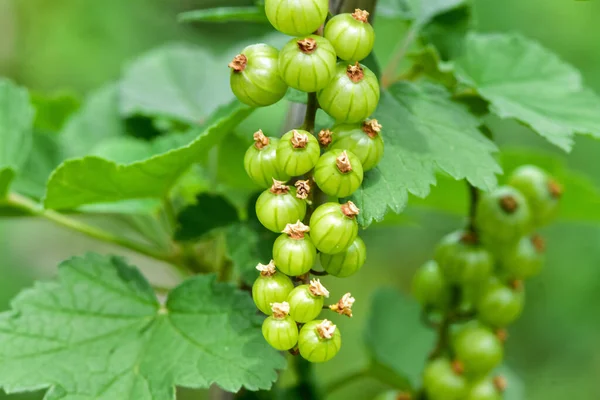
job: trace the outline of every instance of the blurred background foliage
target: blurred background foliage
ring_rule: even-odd
[[[206,71],[224,79],[214,84],[227,92],[226,59],[244,44],[271,32],[268,26],[245,24],[178,24],[176,15],[183,11],[224,4],[225,0],[100,0],[0,0],[0,73],[40,93],[68,92],[80,96],[120,77],[124,65],[138,55],[163,44],[185,41],[200,46],[222,62],[222,71]],[[600,204],[591,203],[566,210],[564,215],[580,217],[560,220],[542,232],[548,239],[548,261],[543,274],[529,282],[525,314],[510,331],[506,363],[525,386],[524,400],[600,399],[600,340]],[[332,362],[315,368],[323,386],[345,374],[360,371],[369,359],[363,345],[365,325],[378,323],[368,315],[372,296],[378,287],[393,287],[407,293],[414,269],[428,259],[437,240],[464,222],[458,211],[467,207],[464,183],[441,180],[428,202],[414,200],[396,224],[384,223],[363,233],[369,249],[369,260],[361,273],[345,280],[324,279],[336,292],[349,291],[358,299],[354,319],[339,322],[345,338],[343,351]],[[478,31],[517,31],[538,41],[581,70],[586,84],[600,93],[600,23],[600,2],[565,0],[476,0],[474,6]],[[91,250],[107,252],[114,249],[43,222],[24,219],[2,219],[0,223],[0,275],[0,304],[6,309],[11,297],[34,280],[54,276],[58,263],[69,256]],[[515,122],[490,118],[488,122],[502,151],[526,153],[525,160],[535,151],[543,165],[548,155],[571,171],[564,175],[566,189],[580,178],[600,187],[600,143],[579,135],[572,154],[564,154]],[[285,117],[287,105],[283,103],[254,115],[238,128],[239,135],[231,137],[230,148],[218,157],[227,159],[228,170],[219,169],[214,177],[225,191],[252,189],[243,172],[241,156],[247,145],[250,132],[259,127],[276,135]],[[400,365],[412,376],[417,376],[432,340],[420,327],[416,310],[408,302],[406,307],[393,308],[384,322],[399,333],[393,341]],[[387,387],[369,377],[358,380],[333,394],[332,399],[369,399]],[[383,65],[392,48],[402,37],[397,23],[382,20],[375,22],[378,31],[377,56]],[[134,255],[127,255],[146,270],[154,270],[148,261]],[[35,399],[43,397],[39,394],[13,395],[10,399]],[[204,393],[186,393],[185,398],[202,398]],[[250,1],[238,0],[225,3],[243,5]],[[287,372],[282,381],[294,378]]]

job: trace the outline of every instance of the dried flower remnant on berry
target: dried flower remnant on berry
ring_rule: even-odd
[[[347,68],[346,74],[352,82],[357,83],[363,80],[364,78],[364,72],[359,63],[357,62],[356,61],[355,65],[349,65]]]
[[[480,242],[476,233],[471,231],[466,231],[462,234],[460,239],[462,243],[470,245],[476,245]]]
[[[329,292],[321,283],[319,279],[312,279],[310,282],[309,289],[311,293],[315,296],[329,297]]]
[[[494,385],[499,392],[501,393],[505,392],[508,386],[508,382],[506,378],[503,376],[495,376],[493,380]]]
[[[316,329],[320,337],[324,339],[331,339],[335,333],[336,329],[336,325],[335,325],[330,321],[326,319],[324,319],[321,323],[316,326]]]
[[[307,54],[312,54],[317,48],[317,43],[315,39],[311,38],[305,38],[297,41],[298,47],[302,53]]]
[[[506,212],[510,214],[514,213],[518,208],[518,203],[514,197],[510,195],[505,195],[507,196],[504,196],[499,199],[499,203],[502,209]]]
[[[546,250],[546,245],[545,241],[541,236],[536,234],[531,239],[531,241],[537,253],[542,253]]]
[[[318,136],[318,140],[321,145],[321,146],[326,147],[332,142],[332,132],[328,129],[324,129],[319,132]]]
[[[497,329],[495,332],[495,336],[497,337],[500,342],[505,343],[508,339],[508,335],[509,337],[508,331],[505,329]]]
[[[259,129],[258,131],[253,134],[253,138],[255,142],[254,145],[256,148],[260,150],[267,146],[268,146],[270,141],[268,137],[264,135],[263,131]]]
[[[357,9],[359,8],[355,9],[354,13],[352,13],[352,17],[356,20],[361,22],[366,23],[368,22],[368,18],[370,14],[368,11],[359,9]]]
[[[273,179],[273,184],[270,189],[270,192],[274,194],[285,194],[289,192],[289,188],[285,183],[284,181],[279,181],[275,179]]]
[[[264,277],[269,277],[275,274],[276,272],[276,267],[273,260],[271,260],[267,265],[259,263],[256,267],[257,270],[260,271],[260,275]]]
[[[290,309],[290,307],[289,303],[284,301],[285,302],[279,303],[272,303],[271,305],[271,309],[275,318],[282,319],[286,317],[289,313]]]
[[[294,224],[287,224],[285,228],[282,232],[286,234],[291,238],[296,240],[303,239],[306,233],[310,231],[310,228],[299,220]]]
[[[350,218],[354,218],[355,216],[359,214],[360,210],[352,201],[348,201],[348,202],[343,204],[340,206],[342,211],[346,217]]]
[[[521,291],[523,288],[523,281],[518,279],[513,279],[515,280],[511,280],[510,283],[509,282],[511,288],[516,291]]]
[[[305,148],[307,144],[309,139],[307,134],[298,132],[297,130],[293,130],[293,134],[291,139],[290,140],[290,141],[294,148],[298,149]]]
[[[548,183],[548,189],[550,193],[553,198],[558,199],[562,197],[563,191],[563,187],[557,182],[551,179]]]
[[[455,361],[452,361],[451,366],[452,370],[458,375],[462,375],[464,372],[464,365],[461,361],[457,360],[453,360]]]
[[[233,59],[228,65],[231,68],[237,73],[244,71],[247,65],[247,61],[248,61],[247,57],[243,54],[237,54]]]
[[[372,119],[364,122],[362,128],[363,132],[365,132],[370,138],[374,138],[377,137],[380,132],[381,132],[382,126],[378,121],[377,119]]]
[[[356,299],[352,297],[350,293],[345,293],[338,303],[328,306],[332,311],[336,312],[341,315],[345,315],[349,317],[353,317],[352,311],[352,307]]]
[[[299,180],[295,182],[295,186],[297,190],[296,193],[296,197],[303,200],[307,199],[310,193],[311,189],[310,185],[309,180]]]
[[[344,150],[336,159],[336,165],[338,169],[341,173],[347,173],[352,171],[352,168],[347,151]]]

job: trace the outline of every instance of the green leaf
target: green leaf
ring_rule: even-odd
[[[268,23],[268,20],[264,11],[264,7],[220,7],[216,8],[195,10],[186,12],[179,14],[178,19],[181,22],[251,22]]]
[[[572,148],[574,133],[588,134],[600,139],[600,97],[583,87],[581,76],[577,70],[537,43],[518,35],[492,34],[470,34],[467,38],[463,56],[456,61],[457,76],[463,83],[477,90],[480,96],[490,102],[492,112],[503,118],[514,118],[527,125],[555,145],[567,151]]]
[[[199,238],[215,229],[224,227],[236,223],[239,219],[236,208],[227,199],[220,195],[215,195],[203,193],[197,196],[197,203],[184,208],[177,216],[178,226],[175,235],[175,239],[180,241],[193,240]]]
[[[194,125],[201,124],[220,105],[225,104],[233,99],[233,95],[226,85],[228,73],[227,62],[221,57],[217,57],[203,48],[180,44],[175,44],[153,50],[139,58],[126,69],[120,85],[121,101],[121,113],[126,116],[138,115],[168,117]]]
[[[420,197],[428,196],[430,185],[435,184],[435,171],[440,169],[456,179],[466,179],[474,185],[485,190],[492,188],[496,185],[496,175],[502,171],[491,154],[497,150],[495,145],[478,131],[480,121],[468,112],[465,107],[452,101],[447,90],[438,85],[423,83],[419,85],[408,83],[397,83],[382,93],[378,108],[374,116],[383,126],[382,134],[386,145],[384,157],[378,167],[366,173],[363,185],[351,198],[361,210],[358,221],[364,228],[374,221],[381,221],[389,209],[396,213],[401,212],[406,205],[409,192]]]
[[[30,99],[27,90],[20,87],[8,80],[4,79],[0,79],[0,195],[3,196],[7,194],[10,184],[14,177],[26,161],[31,150],[32,144],[32,128],[34,117],[34,110],[30,103]]]
[[[34,125],[34,129],[49,132],[59,132],[68,118],[80,107],[80,101],[73,93],[67,92],[59,92],[48,94],[33,92],[31,94],[31,101],[36,111],[36,115]]]
[[[439,14],[432,19],[430,23],[425,26],[421,32],[421,36],[425,39],[438,50],[443,60],[449,60],[454,59],[461,54],[466,36],[473,27],[473,11],[470,1],[465,1],[463,5]]]
[[[188,280],[170,292],[165,304],[159,304],[151,287],[138,270],[126,264],[122,258],[89,254],[84,257],[67,260],[60,265],[58,282],[37,283],[34,287],[21,293],[12,303],[12,310],[0,315],[0,385],[8,392],[51,388],[46,398],[60,399],[102,399],[171,400],[175,398],[175,385],[207,389],[213,382],[226,390],[234,392],[244,387],[250,390],[269,389],[277,377],[276,371],[285,365],[284,359],[264,342],[260,329],[261,318],[256,315],[254,305],[248,295],[229,284],[217,283],[213,275],[198,276]]]
[[[438,15],[467,4],[467,0],[379,0],[377,7],[377,15],[386,18],[399,18],[408,20],[412,20],[421,25],[425,24]]]
[[[66,161],[59,166],[51,176],[48,183],[44,201],[45,207],[55,209],[72,209],[86,204],[114,202],[124,200],[154,197],[163,198],[175,182],[187,169],[212,147],[225,137],[238,124],[253,111],[236,100],[217,112],[212,119],[212,124],[199,134],[195,131],[182,136],[173,142],[160,142],[166,149],[191,135],[195,137],[193,141],[143,160],[127,164],[119,164],[99,157],[91,156]]]
[[[427,354],[433,347],[435,337],[434,333],[417,322],[420,318],[420,307],[417,303],[391,288],[381,288],[374,295],[365,334],[365,341],[373,362],[382,366],[396,374],[398,380],[395,386],[401,389],[407,390],[411,387],[401,386],[403,381],[400,377],[404,377],[404,382],[412,382],[414,386],[419,380],[426,361]]]

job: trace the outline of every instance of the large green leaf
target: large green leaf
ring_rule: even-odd
[[[207,9],[203,9],[184,12],[178,15],[178,20],[181,22],[251,22],[268,23],[268,20],[264,11],[264,7],[249,6],[247,7],[220,7]]]
[[[285,365],[284,359],[264,342],[260,330],[260,320],[250,297],[230,284],[217,283],[213,275],[198,276],[188,280],[170,292],[165,304],[159,303],[150,285],[136,269],[126,264],[121,258],[89,254],[84,257],[67,260],[60,265],[58,282],[37,283],[34,287],[21,293],[12,303],[12,310],[0,315],[0,385],[8,392],[52,388],[46,398],[68,400],[101,399],[172,400],[175,396],[175,385],[205,389],[214,383],[229,391],[236,391],[243,387],[251,390],[268,389],[277,377],[276,371]]]
[[[430,185],[435,184],[435,170],[440,169],[456,179],[465,178],[474,185],[485,190],[496,186],[496,174],[502,171],[491,154],[496,151],[496,146],[479,132],[478,128],[480,121],[468,112],[465,107],[452,101],[448,92],[440,86],[426,83],[419,85],[408,83],[398,83],[383,92],[375,116],[383,126],[382,134],[386,144],[384,157],[378,167],[366,173],[362,187],[351,197],[361,210],[359,221],[362,226],[367,226],[373,221],[382,221],[389,208],[398,214],[406,205],[409,192],[423,198],[429,193]]]
[[[48,132],[59,132],[68,118],[80,107],[80,100],[73,94],[69,92],[61,92],[46,94],[34,92],[31,93],[31,101],[36,111],[36,115],[34,125],[34,129]]]
[[[30,99],[27,91],[8,80],[0,79],[0,196],[4,196],[8,192],[10,183],[18,171],[26,161],[31,150],[32,144],[32,128],[34,117],[34,110],[30,103]]]
[[[567,151],[572,148],[574,133],[589,134],[600,139],[600,97],[583,87],[581,76],[577,70],[537,43],[518,35],[494,34],[470,34],[466,40],[463,56],[456,61],[457,76],[465,84],[477,90],[480,95],[488,101],[492,112],[503,118],[514,118],[525,124],[554,144]]]
[[[235,101],[222,108],[211,118],[213,122],[199,134],[193,131],[189,134],[179,135],[177,139],[160,140],[160,145],[169,151],[133,163],[121,164],[94,156],[90,156],[66,161],[59,166],[51,176],[48,183],[44,201],[45,207],[56,209],[71,209],[87,204],[113,202],[130,199],[156,197],[163,198],[175,182],[192,164],[223,138],[253,110]],[[186,139],[191,135],[195,136],[194,140],[182,146],[169,149],[173,144],[179,144],[182,138]]]
[[[222,228],[240,221],[236,208],[224,197],[220,195],[213,195],[204,193],[197,196],[196,203],[188,206],[181,211],[177,216],[178,225],[175,234],[175,239],[180,241],[193,240],[197,239],[217,228]]]

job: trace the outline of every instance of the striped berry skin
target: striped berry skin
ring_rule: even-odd
[[[272,347],[278,350],[283,351],[289,350],[297,344],[299,332],[296,321],[295,321],[288,315],[282,318],[278,318],[275,316],[271,316],[265,319],[262,326],[262,332],[265,339]]]
[[[265,11],[267,18],[273,27],[284,34],[292,36],[307,35],[314,32],[324,23],[328,13],[329,7],[329,0],[265,0]]]
[[[524,291],[519,281],[514,281],[516,288],[501,283],[494,280],[492,280],[483,290],[476,303],[476,308],[478,312],[478,319],[487,325],[498,328],[502,328],[507,326],[514,322],[522,313],[524,305]]]
[[[492,256],[484,247],[479,244],[475,235],[469,232],[460,230],[451,233],[442,238],[436,249],[434,258],[448,282],[465,285],[477,284],[481,282],[485,282],[492,272],[494,260]]]
[[[314,180],[322,191],[326,194],[333,197],[340,198],[349,196],[357,190],[362,183],[364,174],[359,158],[349,151],[337,149],[332,149],[321,156],[314,169]]]
[[[323,296],[314,295],[311,291],[309,285],[300,285],[293,289],[288,296],[287,301],[290,306],[290,315],[296,322],[305,323],[313,320],[319,315],[322,310],[324,302]]]
[[[380,90],[378,81],[376,75],[366,67],[357,63],[356,65],[349,65],[343,61],[337,65],[335,74],[326,86],[317,93],[319,104],[324,111],[340,123],[344,122],[349,123],[358,123],[369,117],[375,110],[379,101],[380,95]]]
[[[283,135],[277,146],[277,160],[280,170],[291,176],[298,176],[306,173],[313,169],[320,157],[320,147],[316,138],[308,132],[303,130],[292,130]]]
[[[293,223],[299,220],[303,220],[305,216],[307,206],[305,200],[299,199],[295,196],[296,192],[295,188],[289,187],[287,192],[283,193],[273,193],[272,189],[265,190],[259,197],[256,202],[255,208],[257,217],[263,226],[272,231],[278,233],[282,231],[288,223]]]
[[[282,49],[279,56],[278,64],[281,77],[285,83],[291,87],[304,92],[312,93],[324,88],[333,77],[336,70],[337,57],[334,48],[328,40],[320,36],[312,35],[305,37],[300,37],[290,40]]]
[[[277,146],[279,142],[279,138],[267,137],[268,144],[259,148],[254,144],[249,147],[245,154],[244,161],[244,166],[246,171],[249,176],[255,183],[263,188],[270,187],[274,179],[285,181],[289,180],[290,176],[281,171],[278,165],[276,157]]]
[[[332,133],[332,143],[329,148],[334,149],[348,150],[358,157],[365,172],[376,167],[383,157],[384,153],[384,142],[379,132],[372,129],[369,123],[377,120],[371,120],[363,123],[351,124],[340,124],[335,126],[331,129]],[[380,129],[381,125],[377,125]]]
[[[301,356],[310,362],[317,363],[325,362],[331,360],[339,351],[341,347],[341,334],[337,327],[330,338],[324,338],[319,334],[318,327],[324,321],[320,320],[316,320],[306,323],[300,330],[298,341],[298,346]]]
[[[259,107],[271,105],[281,100],[287,91],[287,86],[280,76],[279,65],[279,51],[273,47],[265,44],[254,44],[243,49],[241,53],[230,63],[231,72],[230,79],[230,85],[235,96],[244,103],[252,107]]]
[[[324,36],[332,43],[339,58],[346,61],[360,61],[368,56],[372,51],[375,41],[375,33],[373,28],[368,21],[368,13],[358,9],[354,14],[347,13],[339,14],[330,19],[325,27]]]
[[[276,239],[273,248],[273,258],[279,270],[290,276],[298,276],[309,272],[313,265],[317,256],[315,247],[309,235],[305,233],[304,237],[296,239],[291,237],[284,233]]]
[[[366,247],[362,239],[358,235],[350,246],[345,250],[337,254],[333,254],[320,253],[320,259],[323,269],[331,275],[342,278],[352,276],[361,269],[366,260]]]
[[[279,303],[285,301],[288,297],[290,293],[294,288],[294,284],[289,277],[282,273],[278,272],[270,276],[260,276],[255,281],[252,287],[252,297],[258,309],[265,314],[269,315],[272,313],[271,308],[271,303]]]
[[[343,205],[336,203],[330,202],[317,207],[310,219],[311,237],[316,247],[320,252],[328,254],[335,254],[340,253],[349,248],[356,238],[358,234],[358,224],[355,217],[349,217],[342,211]]]

